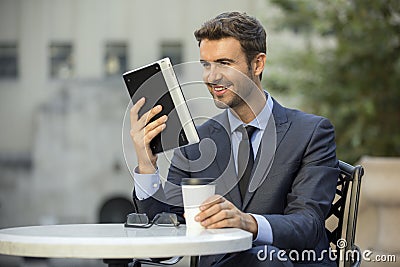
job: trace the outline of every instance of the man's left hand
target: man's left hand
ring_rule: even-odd
[[[249,214],[242,212],[229,201],[222,196],[218,195],[214,195],[206,200],[200,207],[200,212],[195,218],[196,221],[201,222],[202,226],[203,226],[209,229],[224,228],[230,227],[235,228],[239,228],[253,233],[253,237],[257,236],[258,228],[257,222],[253,216]]]

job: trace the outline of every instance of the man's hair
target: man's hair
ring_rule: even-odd
[[[238,40],[240,43],[244,53],[245,53],[248,66],[250,67],[251,62],[258,53],[266,53],[267,49],[266,41],[267,35],[265,30],[259,21],[255,18],[250,16],[245,13],[235,12],[225,12],[205,22],[202,27],[194,32],[195,37],[199,45],[203,39],[214,40],[218,40],[223,38],[232,37]],[[261,81],[261,74],[260,79]]]

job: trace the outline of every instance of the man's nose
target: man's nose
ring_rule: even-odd
[[[215,64],[211,64],[211,65],[207,72],[207,81],[208,83],[212,83],[217,84],[222,78],[222,74],[217,65]]]

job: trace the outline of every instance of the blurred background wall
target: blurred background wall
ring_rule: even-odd
[[[169,55],[174,64],[198,60],[198,48],[192,32],[205,21],[223,11],[232,10],[244,11],[255,15],[266,8],[266,1],[215,1],[211,0],[197,1],[94,0],[0,0],[0,228],[29,225],[75,223],[123,222],[127,213],[132,212],[131,194],[133,182],[124,159],[122,140],[122,124],[129,100],[121,75],[124,71],[136,68]],[[0,266],[102,266],[101,261],[52,259],[47,261],[35,261],[13,257],[0,256]],[[125,144],[132,166],[136,164],[132,147],[129,140]],[[167,162],[163,161],[160,168],[165,174]]]
[[[1,127],[0,150],[0,227],[52,223],[84,223],[121,220],[120,215],[130,210],[130,197],[133,183],[124,160],[121,143],[122,121],[129,100],[121,76],[124,71],[135,68],[167,56],[171,57],[174,64],[198,59],[198,48],[192,33],[203,21],[225,10],[240,10],[253,13],[266,5],[263,1],[147,1],[41,0],[37,1],[17,0],[0,0],[0,123]]]
[[[126,165],[121,144],[122,123],[129,100],[121,76],[124,71],[136,68],[167,56],[176,64],[198,60],[198,48],[193,33],[204,21],[224,11],[235,10],[244,11],[257,17],[265,24],[280,15],[278,9],[264,0],[236,1],[144,1],[120,0],[116,1],[96,0],[41,0],[37,1],[19,0],[0,0],[0,123],[1,127],[0,148],[0,227],[54,223],[92,222],[121,220],[121,216],[131,209],[130,196],[133,183]],[[269,49],[272,59],[290,47],[301,47],[304,42],[293,33],[281,31],[269,39]],[[200,104],[191,108],[206,112],[208,108]],[[283,97],[292,104],[299,103],[295,98]],[[131,164],[135,162],[134,154],[129,159]],[[273,31],[272,25],[265,25],[267,29]],[[116,207],[122,207],[120,213],[115,211]],[[205,89],[201,94],[208,95]]]

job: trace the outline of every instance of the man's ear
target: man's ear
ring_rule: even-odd
[[[254,75],[257,76],[258,76],[263,72],[266,61],[266,54],[264,53],[260,53],[256,55],[253,61],[253,67]]]

